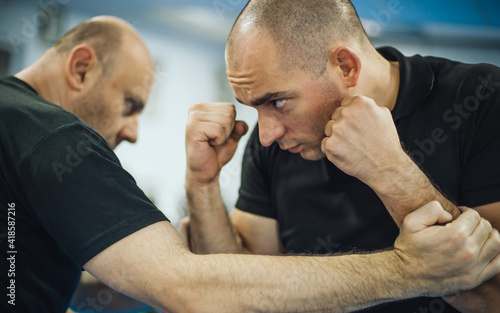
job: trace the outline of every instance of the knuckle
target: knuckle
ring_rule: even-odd
[[[470,214],[471,219],[478,220],[478,222],[481,218],[481,217],[477,211],[475,210],[468,210],[467,213]]]
[[[189,109],[188,118],[191,120],[198,120],[203,113],[203,112],[197,109],[191,109],[190,111]]]
[[[197,103],[193,105],[189,108],[189,111],[193,111],[202,110],[205,105],[204,103]]]
[[[234,115],[230,113],[228,114],[224,114],[224,116],[223,121],[225,125],[230,125],[234,122],[235,118],[235,115]]]
[[[460,245],[464,243],[468,237],[467,230],[465,225],[459,225],[453,235],[451,237],[451,241],[455,244],[456,244]]]
[[[490,232],[494,229],[493,228],[490,222],[487,220],[483,218],[482,218],[481,222],[484,228],[487,228],[485,229]]]
[[[356,95],[354,96],[353,96],[351,100],[353,103],[357,103],[364,102],[364,99],[365,97],[361,95]]]
[[[402,229],[411,229],[413,224],[413,215],[409,215],[405,217],[402,224]]]
[[[224,134],[224,126],[220,124],[215,124],[215,130],[219,136],[222,134]]]
[[[347,109],[349,108],[345,108],[339,112],[339,115],[341,119],[348,119],[350,118],[352,114],[351,115],[351,110]]]
[[[338,123],[334,123],[331,128],[332,134],[332,136],[342,136],[344,132],[343,129],[343,124]]]
[[[496,229],[494,229],[493,232],[493,238],[497,246],[500,247],[500,234],[498,230]]]
[[[463,251],[461,254],[460,259],[463,263],[468,264],[472,263],[476,258],[476,256],[479,250],[477,246],[470,246],[463,250]]]

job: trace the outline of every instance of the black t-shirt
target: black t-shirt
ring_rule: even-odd
[[[31,87],[14,77],[0,80],[0,278],[2,291],[0,306],[1,312],[65,312],[79,279],[82,266],[107,247],[138,230],[156,222],[168,219],[154,206],[137,186],[134,180],[121,166],[119,161],[104,139],[88,125],[69,112],[39,97]]]
[[[488,64],[468,65],[440,58],[415,56],[407,58],[393,48],[383,48],[378,51],[388,60],[399,61],[401,76],[400,86],[396,105],[392,113],[401,141],[414,160],[449,199],[457,204],[472,207],[500,201],[500,69]],[[278,220],[279,235],[286,251],[290,253],[328,253],[358,250],[371,251],[392,247],[399,230],[377,195],[366,185],[357,179],[343,173],[325,158],[318,161],[303,160],[300,155],[281,150],[276,143],[266,148],[259,143],[258,126],[251,136],[244,155],[242,178],[239,200],[236,205],[238,209]],[[366,312],[458,312],[441,299],[418,298],[390,304],[366,310]]]

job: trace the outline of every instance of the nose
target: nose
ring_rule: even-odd
[[[118,134],[117,138],[117,142],[116,145],[122,141],[125,140],[131,143],[133,143],[137,142],[138,136],[138,119],[137,115],[132,115],[134,116],[127,117],[127,120]]]
[[[266,112],[265,109],[258,112],[259,134],[259,138],[262,145],[268,147],[276,141],[281,138],[285,135],[285,128],[281,121],[270,112]]]

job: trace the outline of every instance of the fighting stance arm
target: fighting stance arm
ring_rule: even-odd
[[[326,137],[322,143],[322,150],[330,161],[346,173],[357,178],[365,183],[373,189],[382,201],[397,224],[400,225],[406,215],[430,201],[439,201],[445,210],[452,214],[455,219],[460,215],[460,210],[437,190],[427,177],[403,150],[390,111],[377,105],[372,99],[361,96],[345,97],[338,109],[337,108],[325,128]]]
[[[248,126],[243,122],[235,121],[236,113],[234,105],[226,103],[215,103],[211,104],[203,103],[192,106],[189,111],[188,122],[186,128],[186,150],[187,158],[186,181],[186,191],[190,215],[188,231],[190,244],[192,251],[199,254],[212,253],[240,253],[241,249],[238,244],[235,231],[228,216],[221,197],[219,181],[219,176],[221,169],[234,155],[240,138],[247,132]]]
[[[400,226],[405,216],[428,201],[437,200],[456,219],[462,212],[435,188],[428,178],[403,150],[389,110],[380,107],[371,99],[359,96],[345,98],[339,109],[335,111],[330,122],[325,127],[326,138],[322,141],[322,149],[330,161],[348,174],[356,177],[372,188],[380,198],[397,224]],[[496,277],[476,289],[451,298],[446,299],[458,309],[464,312],[492,312],[498,309],[500,302],[500,277]],[[495,228],[500,228],[500,203],[496,203],[474,209],[491,222]]]

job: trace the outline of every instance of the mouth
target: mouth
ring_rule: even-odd
[[[286,150],[292,153],[296,153],[300,152],[300,145],[301,147],[300,143],[299,145],[293,147],[287,148],[282,149],[285,150]]]

